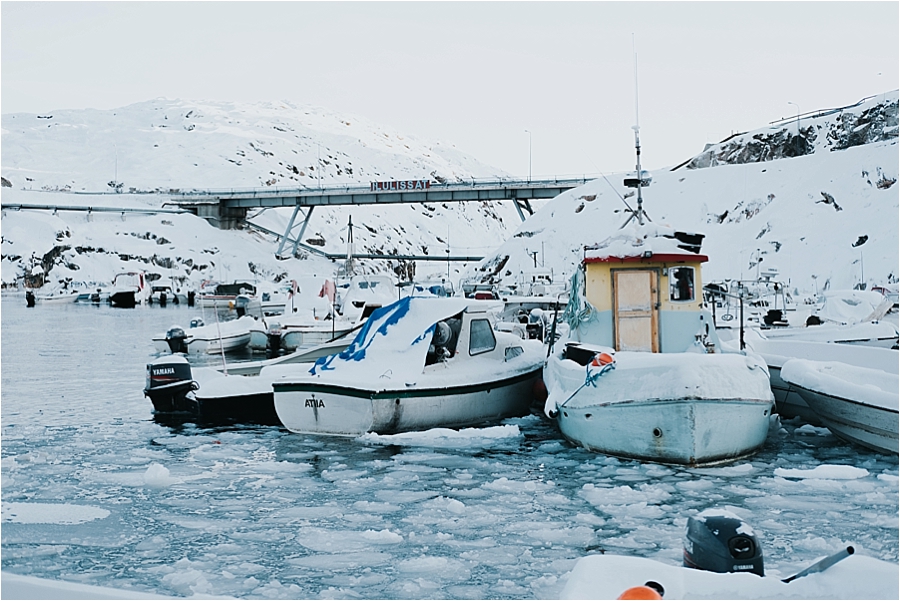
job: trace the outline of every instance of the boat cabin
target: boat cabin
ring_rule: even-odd
[[[698,253],[703,235],[675,232],[668,235],[638,238],[625,244],[615,242],[605,247],[586,247],[583,261],[585,298],[594,309],[592,317],[577,326],[582,341],[609,346],[621,351],[684,352],[701,339],[705,341],[714,331],[710,318],[703,308],[701,266],[709,257]]]

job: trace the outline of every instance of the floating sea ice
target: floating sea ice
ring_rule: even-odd
[[[806,435],[827,436],[831,435],[831,431],[826,428],[822,427],[816,427],[809,424],[805,424],[793,430],[796,435]]]
[[[417,432],[408,432],[390,435],[380,435],[373,433],[367,433],[357,439],[365,442],[389,445],[412,446],[427,446],[443,448],[462,448],[473,447],[478,448],[489,445],[494,442],[522,438],[522,433],[517,425],[502,425],[483,428],[465,428],[457,431],[449,428],[434,428],[429,430]]]
[[[170,476],[170,471],[165,467],[157,463],[152,463],[147,469],[143,476],[143,482],[146,486],[155,487],[166,487],[179,481]]]
[[[108,510],[96,506],[67,504],[3,502],[0,511],[3,523],[75,525],[106,518],[111,514]]]
[[[822,464],[811,470],[778,468],[774,470],[774,475],[786,478],[796,478],[805,479],[809,478],[822,479],[849,480],[862,478],[869,475],[869,471],[865,469],[846,465],[832,465]]]

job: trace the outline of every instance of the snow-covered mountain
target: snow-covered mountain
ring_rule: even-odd
[[[853,287],[863,281],[870,285],[898,281],[898,94],[896,90],[844,109],[825,111],[739,135],[712,146],[676,168],[654,171],[652,184],[643,191],[644,207],[652,221],[705,234],[704,253],[710,256],[704,279],[755,278],[758,268],[779,270],[779,278],[802,292]],[[623,177],[608,177],[559,195],[523,224],[509,240],[464,276],[480,281],[509,285],[537,267],[552,268],[556,274],[570,274],[582,258],[583,246],[602,241],[625,223],[629,215],[625,202],[635,208],[635,190],[623,187]]]
[[[319,108],[283,102],[256,104],[175,101],[159,99],[110,110],[59,110],[46,115],[10,114],[2,116],[2,152],[3,202],[104,207],[160,206],[174,190],[267,187],[310,187],[400,179],[430,179],[436,181],[464,181],[505,175],[450,146],[421,140],[354,117]],[[3,217],[3,284],[8,285],[40,263],[45,280],[54,285],[67,280],[109,281],[119,269],[142,268],[154,275],[197,278],[294,277],[304,274],[332,274],[336,264],[315,255],[302,255],[303,261],[275,261],[275,239],[251,232],[221,232],[190,216],[108,216],[70,212],[46,213],[6,211]],[[511,204],[489,202],[381,207],[339,207],[315,211],[303,241],[332,254],[347,252],[349,217],[354,219],[353,241],[356,252],[445,256],[448,248],[455,254],[483,256],[504,241],[520,220]],[[273,209],[253,214],[252,221],[272,231],[284,232],[291,209]],[[407,261],[364,262],[363,270],[412,271]],[[431,266],[431,270],[447,274],[447,265]],[[419,264],[420,276],[430,264]]]
[[[425,142],[353,117],[288,103],[246,104],[155,100],[110,111],[58,111],[45,115],[12,114],[2,116],[2,202],[125,207],[160,206],[172,189],[307,186],[389,179],[462,180],[504,175],[447,145]],[[652,171],[653,184],[643,191],[645,209],[653,221],[707,234],[703,251],[710,256],[705,280],[754,276],[757,266],[780,269],[780,277],[802,292],[898,280],[898,93],[894,90],[851,107],[790,120],[736,136],[707,148],[677,168]],[[510,202],[317,208],[303,241],[330,253],[346,252],[348,218],[354,219],[353,240],[357,251],[389,254],[486,255],[479,265],[419,263],[416,277],[448,275],[455,285],[462,277],[508,285],[538,265],[562,280],[581,261],[583,246],[603,240],[627,220],[626,202],[634,206],[634,190],[623,187],[621,175],[610,175],[558,196],[522,225]],[[120,270],[139,268],[155,276],[194,280],[256,277],[271,280],[333,274],[338,264],[310,252],[297,259],[275,260],[275,238],[253,230],[221,231],[190,215],[153,215],[6,210],[2,219],[2,281],[9,286],[32,272],[53,286],[63,281],[108,281]],[[281,209],[256,213],[251,221],[272,231],[283,232],[291,212]],[[410,264],[395,260],[361,262],[366,271],[390,270],[410,276]]]

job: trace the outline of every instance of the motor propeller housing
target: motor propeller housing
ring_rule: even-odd
[[[761,546],[751,527],[735,514],[725,510],[711,509],[702,512],[688,519],[684,541],[684,566],[718,573],[735,572],[750,572],[764,577],[763,556]]]

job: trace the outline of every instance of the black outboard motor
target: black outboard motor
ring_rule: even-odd
[[[266,343],[266,348],[267,356],[271,357],[278,356],[281,350],[282,344],[282,330],[279,324],[272,324],[268,329],[266,333],[267,338]]]
[[[195,303],[195,296],[196,294],[194,290],[189,290],[187,294],[187,299],[188,307],[194,307]]]
[[[34,294],[32,290],[27,290],[26,293],[26,306],[29,307],[35,307],[36,299]]]
[[[188,351],[186,340],[187,336],[182,328],[177,326],[172,326],[166,333],[166,341],[172,353],[187,353]]]
[[[90,297],[90,300],[92,304],[99,304],[101,301],[101,290],[98,288],[96,292],[92,293]]]
[[[735,572],[750,572],[764,577],[762,549],[751,527],[733,513],[723,510],[714,509],[704,511],[688,519],[684,542],[684,566],[718,573]]]
[[[159,296],[159,303],[161,307],[165,307],[167,304],[167,295],[165,292],[161,292]]]
[[[181,412],[196,412],[196,403],[192,397],[191,392],[198,389],[198,385],[193,380],[190,366],[186,358],[181,355],[166,355],[155,360],[147,365],[147,371],[146,386],[143,392],[152,402],[156,411],[164,413]]]
[[[250,302],[250,298],[245,295],[237,295],[234,301],[234,306],[236,313],[239,318],[244,316],[247,312]]]

